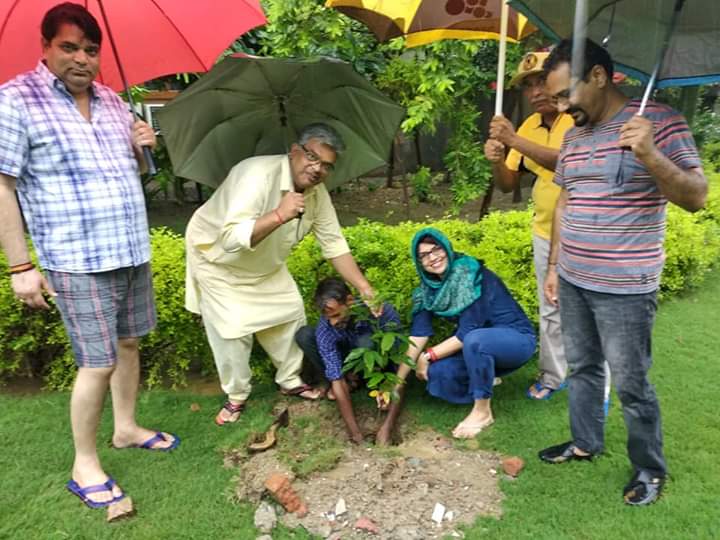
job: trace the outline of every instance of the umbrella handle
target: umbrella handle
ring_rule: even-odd
[[[157,170],[152,153],[150,148],[146,146],[142,147],[144,159],[147,166],[147,173],[151,176],[157,175]]]
[[[502,0],[501,15],[501,26],[499,46],[498,59],[496,86],[495,115],[498,116],[502,115],[503,109],[504,81],[505,77],[506,50],[507,40],[507,30],[509,14],[509,8],[506,0]]]

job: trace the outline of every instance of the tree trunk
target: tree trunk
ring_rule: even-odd
[[[396,136],[393,143],[393,150],[397,144],[397,151],[395,152],[399,157],[398,161],[401,177],[401,182],[403,193],[403,204],[405,208],[406,219],[410,221],[410,203],[406,170],[404,163],[402,148],[400,142],[400,137]]]
[[[415,130],[413,136],[415,150],[417,163],[417,169],[423,166],[422,155],[420,145],[420,134],[418,130]]]
[[[492,198],[494,189],[494,180],[491,180],[488,186],[487,190],[483,199],[479,215],[479,220],[482,220],[489,212],[490,207],[492,202]]]
[[[394,171],[395,157],[396,153],[395,152],[395,144],[391,145],[391,146],[386,179],[386,188],[394,188],[394,175],[395,169]]]

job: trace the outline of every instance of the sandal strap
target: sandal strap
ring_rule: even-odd
[[[157,432],[154,436],[146,441],[140,445],[140,448],[147,449],[151,449],[156,443],[161,442],[165,442],[167,439],[162,432]]]
[[[227,400],[223,406],[223,408],[232,414],[238,413],[243,411],[245,407],[245,402],[237,403],[233,403]]]
[[[291,389],[282,389],[281,391],[282,395],[293,396],[299,395],[307,391],[312,391],[315,389],[311,385],[307,384],[303,384]]]

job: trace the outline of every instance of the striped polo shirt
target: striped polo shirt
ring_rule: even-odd
[[[638,112],[640,100],[632,100],[608,122],[591,126],[575,127],[567,132],[559,156],[554,181],[568,191],[567,205],[561,221],[558,275],[576,286],[593,291],[615,294],[641,294],[651,292],[658,288],[665,257],[663,248],[667,201],[644,166],[629,149],[621,149],[617,144],[620,128]],[[654,123],[656,147],[681,169],[701,167],[700,158],[685,119],[677,112],[664,105],[650,102],[643,115]]]

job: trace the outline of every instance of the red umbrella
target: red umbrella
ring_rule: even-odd
[[[137,113],[128,88],[132,85],[165,75],[182,72],[208,71],[223,51],[239,36],[248,30],[267,21],[258,0],[216,0],[212,1],[146,0],[85,0],[79,2],[97,19],[109,48],[102,56],[98,81],[118,91],[126,90],[132,113],[137,119]],[[40,25],[45,13],[60,2],[56,0],[0,0],[0,50],[3,54],[0,64],[0,83],[33,68],[40,57]],[[149,148],[143,148],[149,174],[154,175],[156,170]]]
[[[124,86],[118,63],[119,57],[129,85],[138,84],[160,76],[182,72],[205,72],[212,67],[220,54],[238,37],[250,29],[267,22],[258,0],[76,0],[93,14],[100,24],[104,37],[104,44],[98,81],[118,91],[123,90]],[[57,0],[0,0],[0,84],[20,73],[34,68],[40,57],[40,23],[46,11],[61,2]],[[117,51],[117,57],[113,54],[111,38]]]

